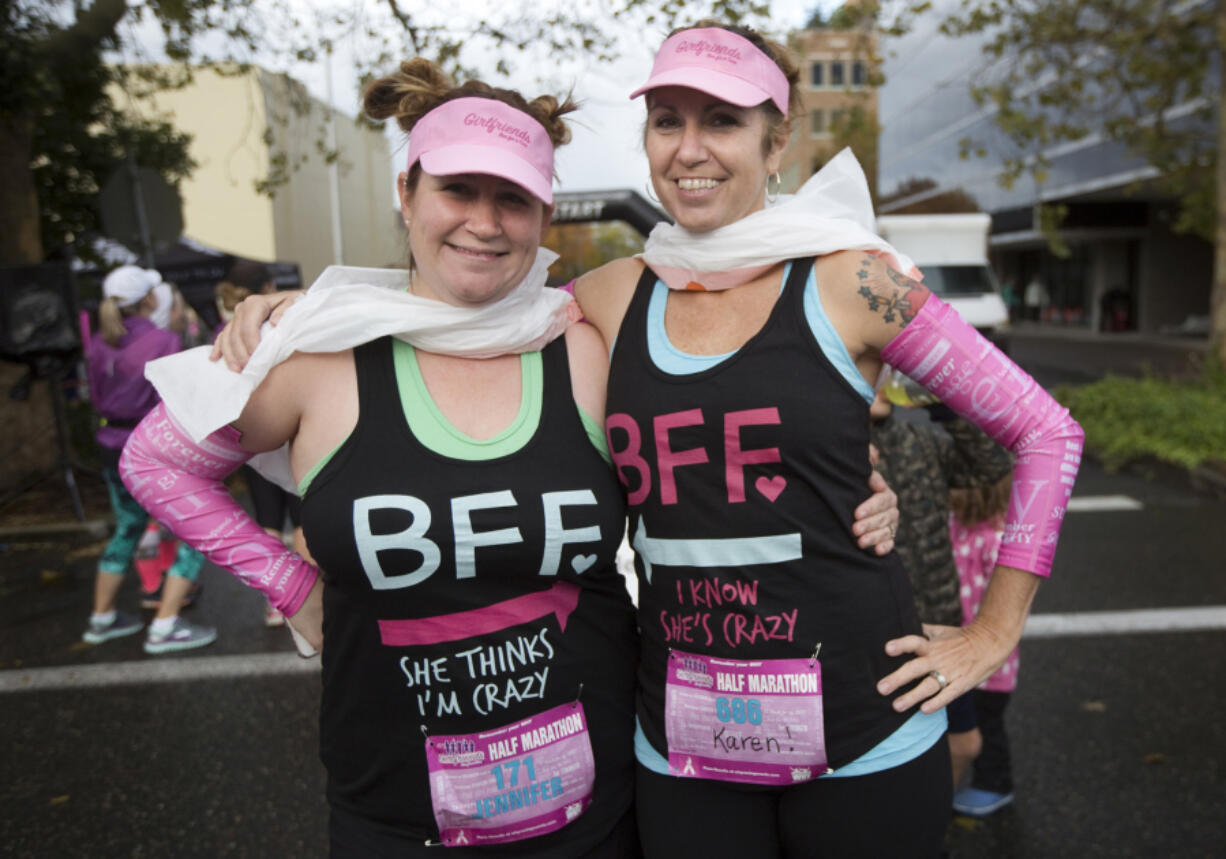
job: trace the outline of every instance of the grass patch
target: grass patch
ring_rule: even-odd
[[[1195,468],[1210,460],[1226,461],[1226,372],[1205,372],[1201,378],[1190,381],[1173,381],[1150,377],[1137,379],[1109,376],[1086,386],[1062,386],[1054,392],[1058,400],[1067,407],[1085,430],[1087,448],[1099,458],[1107,469],[1113,471],[1132,461],[1152,458],[1189,469]]]

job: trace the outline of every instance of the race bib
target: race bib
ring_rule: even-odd
[[[594,759],[583,707],[578,701],[564,704],[513,724],[474,734],[428,736],[425,747],[434,815],[445,846],[468,846],[515,841],[539,836],[558,830],[580,816],[590,805],[595,773]]]
[[[768,785],[783,785],[808,781],[828,772],[824,734],[820,665],[816,659],[788,659],[745,661],[690,654],[674,650],[669,655],[666,690],[665,721],[670,772],[675,776]]]

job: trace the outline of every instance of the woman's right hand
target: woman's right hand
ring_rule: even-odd
[[[236,306],[234,319],[227,323],[214,342],[209,360],[224,359],[228,367],[235,372],[241,372],[260,342],[260,329],[265,320],[275,326],[284,313],[305,291],[300,289],[266,294],[254,294],[247,297]]]

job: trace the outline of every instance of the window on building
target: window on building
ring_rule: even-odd
[[[864,63],[857,61],[852,65],[852,85],[856,87],[862,87],[866,85],[867,81],[867,71]]]
[[[826,131],[825,116],[825,111],[819,108],[815,108],[810,112],[811,130],[811,135],[815,137],[824,135]]]
[[[811,66],[811,85],[814,87],[820,87],[824,86],[824,64],[821,62],[814,62]]]
[[[830,85],[837,87],[844,85],[844,63],[840,61],[835,61],[830,63]]]
[[[831,109],[829,119],[829,128],[834,131],[843,121],[846,113],[846,109]]]

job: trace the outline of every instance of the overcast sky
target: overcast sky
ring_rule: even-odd
[[[647,77],[654,52],[666,33],[644,33],[640,31],[622,39],[621,59],[614,63],[574,62],[553,66],[544,88],[530,68],[513,76],[509,84],[530,95],[573,87],[576,96],[583,108],[573,115],[573,142],[559,150],[557,164],[560,191],[579,191],[630,187],[642,192],[647,180],[646,165],[639,140],[643,119],[642,104],[628,100],[627,95]],[[827,12],[841,5],[841,0],[772,0],[772,31],[776,36],[801,26],[815,7]],[[337,108],[351,115],[357,110],[357,92],[350,63],[342,43],[332,64],[333,102]],[[295,67],[290,73],[304,82],[319,99],[327,100],[327,74],[324,62]],[[388,130],[393,149],[394,170],[402,170],[403,134]]]

